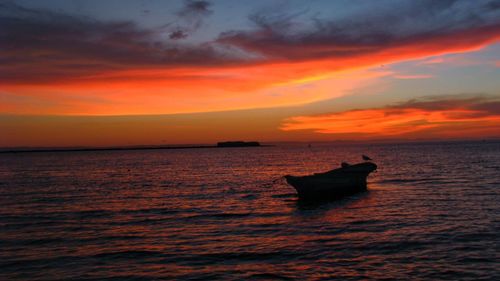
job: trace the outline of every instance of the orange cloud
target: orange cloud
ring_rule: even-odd
[[[327,72],[322,76],[305,76],[299,80],[292,80],[280,83],[273,80],[273,70],[269,69],[268,77],[254,73],[250,69],[248,74],[243,71],[233,76],[240,75],[244,77],[255,74],[255,84],[245,83],[239,84],[235,81],[222,79],[189,81],[177,81],[169,80],[152,83],[141,81],[117,84],[106,87],[94,84],[77,86],[73,85],[61,85],[54,89],[49,85],[26,86],[13,88],[7,87],[8,91],[4,94],[4,98],[0,97],[1,111],[19,114],[50,114],[73,115],[114,115],[179,113],[221,111],[255,108],[293,106],[343,96],[358,88],[376,83],[379,78],[390,74],[389,72],[360,70],[354,71],[338,72],[333,75]],[[259,82],[267,83],[267,87],[257,87]],[[225,75],[221,72],[216,72],[212,75]],[[215,83],[222,83],[218,87]],[[19,106],[21,100],[23,106]]]
[[[490,17],[477,21],[473,19],[452,19],[464,23],[454,28],[449,27],[436,30],[431,26],[424,26],[416,32],[387,29],[386,17],[358,18],[345,22],[324,22],[304,33],[278,29],[289,25],[282,22],[267,21],[262,17],[256,17],[257,28],[246,31],[223,31],[214,40],[197,45],[190,45],[161,40],[157,30],[144,29],[132,22],[103,22],[45,11],[29,10],[13,4],[4,4],[0,8],[7,9],[8,18],[0,16],[0,24],[5,27],[0,32],[0,38],[7,38],[0,53],[0,91],[9,95],[0,101],[0,113],[17,114],[88,114],[92,115],[157,114],[227,110],[297,105],[347,94],[352,89],[377,75],[367,73],[366,69],[379,65],[445,54],[478,50],[500,39],[500,24]],[[422,22],[414,13],[414,5],[421,8],[426,4],[412,4],[396,19],[403,24],[410,21]],[[447,5],[431,5],[430,9],[440,9],[433,14],[447,13]],[[486,8],[479,4],[475,9],[482,12]],[[306,90],[303,86],[312,84],[314,90]],[[339,24],[354,27],[338,29]],[[420,12],[429,14],[426,6]],[[399,78],[418,78],[408,76]]]
[[[330,95],[320,91],[309,91],[303,95],[286,95],[297,91],[294,86],[315,83],[319,81],[345,77],[345,73],[352,73],[342,84],[351,83],[350,90],[363,83],[364,77],[375,75],[366,73],[365,69],[384,64],[448,53],[467,52],[477,50],[498,40],[497,29],[489,30],[446,36],[396,45],[370,53],[336,58],[326,58],[303,61],[283,61],[215,67],[202,67],[150,68],[119,70],[55,80],[39,81],[30,81],[28,76],[26,81],[4,81],[1,90],[24,97],[40,98],[55,104],[63,102],[64,106],[50,108],[3,105],[2,113],[31,114],[95,114],[99,115],[150,114],[166,114],[184,112],[200,112],[297,105],[345,95],[349,91],[339,91],[334,84],[330,85]],[[261,93],[279,90],[283,93],[281,98],[272,98]],[[427,78],[422,76],[400,76],[400,78]],[[92,102],[98,100],[103,102]]]
[[[281,126],[282,131],[309,130],[322,134],[331,134],[339,138],[360,138],[367,139],[403,137],[418,137],[422,138],[433,137],[443,138],[460,137],[469,137],[500,136],[500,101],[477,97],[472,98],[411,101],[400,105],[382,108],[364,109],[312,116],[300,116],[287,119]]]

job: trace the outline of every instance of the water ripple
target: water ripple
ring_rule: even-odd
[[[497,280],[500,221],[500,177],[498,173],[500,160],[500,143],[496,142],[473,143],[316,145],[313,150],[299,145],[222,150],[208,149],[173,151],[125,151],[18,154],[0,157],[0,280],[345,280]],[[369,178],[369,191],[336,201],[306,202],[297,199],[294,190],[281,179],[284,174],[307,174],[330,169],[342,161],[357,162],[361,153],[370,155],[381,168]]]

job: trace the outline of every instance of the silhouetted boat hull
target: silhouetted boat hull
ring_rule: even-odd
[[[299,198],[308,199],[317,199],[336,198],[367,190],[367,177],[369,174],[377,169],[376,163],[366,162],[336,169],[324,173],[320,173],[306,176],[293,176],[289,175],[285,176],[287,182],[297,190]]]

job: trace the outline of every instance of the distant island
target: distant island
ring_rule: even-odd
[[[224,142],[219,142],[217,143],[217,147],[256,147],[261,146],[259,142],[253,141],[249,142],[241,141],[228,141]]]

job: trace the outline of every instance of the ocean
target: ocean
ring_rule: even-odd
[[[500,280],[500,142],[449,142],[445,143],[371,144],[284,144],[271,147],[203,149],[64,152],[0,154],[0,280]],[[368,191],[335,201],[314,203],[298,200],[294,189],[283,180],[285,174],[302,175],[330,170],[344,161],[351,163],[361,162],[361,154],[369,155],[380,168],[368,177]]]

